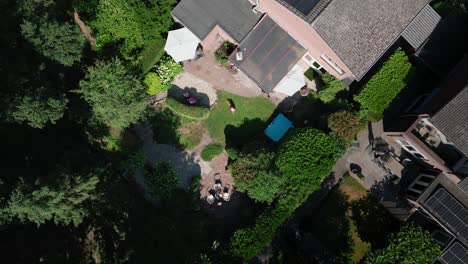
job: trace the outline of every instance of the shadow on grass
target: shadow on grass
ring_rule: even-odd
[[[351,253],[352,247],[352,239],[350,235],[350,222],[347,214],[349,206],[347,201],[348,197],[340,191],[339,187],[334,187],[327,196],[320,206],[301,221],[301,228],[305,233],[310,233],[335,256],[345,256]]]
[[[352,214],[352,218],[357,228],[360,238],[364,241],[371,243],[372,249],[382,248],[386,243],[388,235],[399,229],[399,221],[391,215],[370,193],[364,197],[353,202],[351,206]]]
[[[180,139],[177,130],[180,125],[180,118],[171,111],[165,108],[164,110],[156,112],[149,117],[148,120],[150,123],[153,130],[153,137],[155,141],[159,144],[170,144],[179,145]]]
[[[239,126],[227,125],[224,130],[226,141],[226,148],[232,148],[241,149],[245,145],[250,142],[265,139],[263,132],[267,126],[269,122],[258,118],[254,119],[244,119],[244,122]]]

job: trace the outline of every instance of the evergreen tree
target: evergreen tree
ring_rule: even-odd
[[[141,81],[125,67],[123,63],[118,59],[114,59],[108,62],[98,61],[96,65],[88,68],[88,73],[84,79],[80,82],[80,91],[85,99],[90,105],[96,118],[100,121],[116,128],[125,128],[139,120],[142,116],[147,105],[145,94],[145,88]]]

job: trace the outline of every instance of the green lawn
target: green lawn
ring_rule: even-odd
[[[352,219],[351,206],[352,202],[366,196],[367,192],[355,179],[349,176],[345,176],[339,186],[333,188],[317,210],[313,214],[307,224],[307,229],[316,236],[325,247],[332,251],[333,254],[345,257],[347,263],[359,263],[362,258],[371,250],[371,244],[362,240],[358,232],[357,227]]]
[[[268,120],[275,110],[276,106],[266,98],[262,97],[257,97],[251,98],[243,97],[222,91],[218,91],[218,103],[212,110],[208,119],[204,121],[214,142],[220,143],[224,145],[230,143],[237,145],[250,141],[252,138],[262,133],[266,126],[265,122]],[[235,105],[236,111],[234,114],[230,112],[229,107],[229,100]]]

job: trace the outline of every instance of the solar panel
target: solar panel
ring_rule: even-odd
[[[458,186],[464,193],[468,195],[468,177],[466,178],[458,184]]]
[[[440,220],[451,228],[459,237],[465,241],[468,241],[468,210],[458,201],[444,189],[441,188],[435,192],[425,203],[429,210]]]
[[[447,250],[444,252],[440,258],[440,262],[441,261],[446,264],[468,264],[468,250],[460,244],[461,243],[456,242]]]

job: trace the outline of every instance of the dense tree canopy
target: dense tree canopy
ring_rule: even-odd
[[[146,182],[149,187],[151,192],[155,195],[162,198],[168,198],[172,196],[176,187],[180,180],[176,176],[176,171],[167,163],[160,163],[153,169],[148,170],[145,176]]]
[[[300,128],[292,131],[285,137],[279,149],[276,159],[276,164],[281,172],[288,177],[302,178],[306,177],[315,178],[319,182],[327,175],[335,163],[337,158],[343,153],[343,146],[341,141],[316,129],[304,128]]]
[[[245,192],[253,199],[257,201],[271,203],[276,196],[280,192],[281,187],[285,180],[278,172],[274,163],[274,153],[263,151],[255,154],[240,154],[231,166],[231,170],[237,189],[242,192]]]
[[[96,118],[100,121],[114,127],[121,128],[125,128],[139,120],[142,116],[147,105],[145,94],[145,88],[141,81],[125,67],[125,65],[118,59],[114,59],[108,62],[102,61],[96,62],[96,65],[88,68],[88,72],[84,79],[80,82],[80,91],[83,95],[84,99],[89,103]]]
[[[432,261],[442,253],[440,247],[428,231],[424,230],[419,226],[410,223],[402,228],[399,233],[391,237],[387,247],[376,251],[370,254],[364,264],[391,264],[395,263],[408,264],[428,264],[434,262]]]
[[[174,0],[150,0],[146,1],[132,0],[100,0],[97,6],[96,18],[90,24],[93,30],[96,40],[97,49],[101,49],[107,45],[112,45],[121,43],[120,52],[124,59],[131,61],[135,65],[139,63],[142,59],[140,54],[144,47],[155,39],[169,30],[173,22],[171,15],[172,8],[176,1]]]
[[[43,224],[47,221],[53,220],[57,224],[73,224],[76,226],[81,223],[84,217],[89,213],[83,204],[97,198],[95,190],[99,179],[95,173],[91,173],[84,175],[73,174],[63,171],[50,182],[42,182],[39,180],[32,184],[22,179],[12,193],[4,208],[0,209],[0,215],[2,222],[8,222],[15,218],[23,222],[29,221],[38,224]]]

